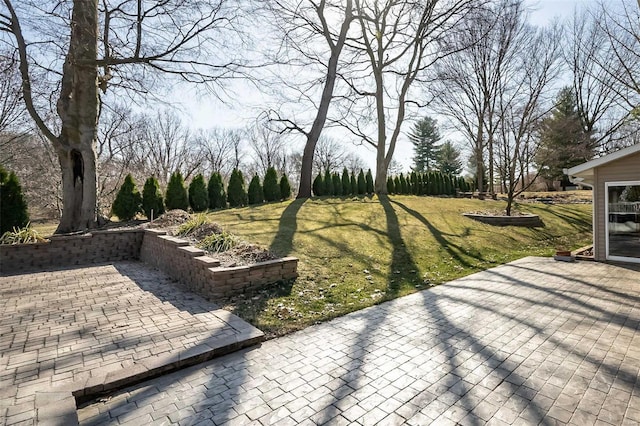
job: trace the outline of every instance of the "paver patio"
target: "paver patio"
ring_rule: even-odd
[[[262,333],[250,325],[197,295],[181,290],[170,278],[139,262],[118,262],[114,264],[0,277],[0,424],[33,423],[37,420],[36,393],[51,391],[62,387],[81,389],[87,384],[103,386],[113,377],[125,382],[140,371],[149,372],[143,365],[165,369],[173,363],[185,362],[186,356],[207,358],[213,352],[241,346],[240,340],[260,338]]]
[[[479,425],[484,424],[638,424],[640,420],[640,271],[628,267],[587,262],[563,263],[544,258],[527,258],[346,316],[203,364],[131,387],[104,401],[79,409],[81,424],[337,424]]]

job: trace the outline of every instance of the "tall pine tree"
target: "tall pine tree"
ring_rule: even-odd
[[[540,131],[540,146],[535,157],[536,164],[540,171],[541,176],[551,181],[560,180],[563,189],[569,184],[568,179],[563,173],[563,169],[572,167],[590,160],[594,157],[596,148],[594,139],[585,131],[577,109],[577,102],[575,94],[571,87],[564,87],[560,91],[556,100],[556,105],[548,117],[542,120]]]
[[[413,165],[412,169],[417,172],[423,172],[432,170],[436,168],[440,147],[438,143],[441,138],[437,125],[437,121],[429,117],[425,117],[414,124],[408,136],[414,147]]]

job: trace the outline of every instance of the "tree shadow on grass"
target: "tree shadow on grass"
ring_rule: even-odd
[[[390,201],[394,204],[397,205],[424,225],[425,225],[441,247],[453,258],[465,267],[472,268],[476,267],[461,255],[463,253],[467,256],[472,257],[482,262],[484,261],[482,255],[470,253],[460,246],[452,242],[446,237],[454,235],[444,233],[436,227],[420,213],[410,208],[398,201]]]
[[[296,199],[289,204],[285,209],[282,214],[279,221],[278,230],[271,243],[269,249],[272,252],[282,256],[287,256],[293,251],[293,241],[297,228],[297,215],[302,206],[308,199]]]

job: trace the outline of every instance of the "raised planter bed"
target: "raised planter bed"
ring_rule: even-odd
[[[543,227],[544,224],[538,215],[529,214],[531,215],[506,216],[502,215],[492,215],[469,213],[463,213],[464,216],[483,223],[495,226],[508,226],[531,227]]]
[[[199,293],[206,298],[212,299],[256,291],[265,286],[279,281],[296,278],[298,258],[288,257],[243,266],[229,267],[221,266],[218,260],[206,255],[204,251],[190,245],[189,241],[167,235],[167,231],[154,229],[126,229],[128,230],[95,231],[89,234],[52,237],[49,242],[32,244],[0,245],[0,274],[7,275],[126,260],[140,260],[161,270],[191,290]]]

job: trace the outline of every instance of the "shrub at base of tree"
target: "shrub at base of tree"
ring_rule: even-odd
[[[253,205],[263,203],[264,201],[263,189],[261,185],[259,176],[256,173],[250,182],[248,189],[248,204]]]
[[[116,197],[112,207],[112,213],[118,217],[122,221],[127,221],[133,219],[137,213],[141,211],[142,198],[136,186],[132,176],[128,173]]]
[[[246,206],[248,203],[248,196],[245,187],[244,176],[243,178],[242,172],[237,169],[234,169],[231,174],[227,191],[227,199],[230,207],[237,207]]]
[[[165,198],[165,204],[167,209],[170,210],[177,209],[188,210],[189,207],[189,203],[187,191],[184,185],[184,179],[179,171],[172,174],[169,181]]]
[[[278,201],[281,199],[280,188],[278,183],[277,174],[276,170],[272,167],[269,167],[266,172],[264,180],[264,199],[268,202]]]
[[[284,200],[288,200],[291,196],[291,187],[288,179],[286,174],[283,174],[280,180],[279,185],[280,189],[281,197]]]
[[[0,235],[13,230],[13,228],[24,228],[29,222],[27,206],[18,177],[13,172],[7,173],[0,165]]]
[[[164,213],[164,203],[157,179],[155,177],[151,177],[146,180],[143,188],[142,201],[142,209],[146,217],[150,220],[158,217]]]
[[[209,202],[209,209],[225,208],[227,205],[227,197],[224,188],[222,177],[219,172],[214,172],[211,176],[209,180],[207,188],[208,192]]]

